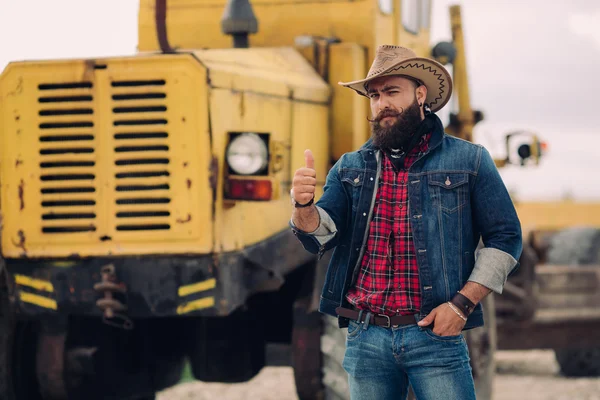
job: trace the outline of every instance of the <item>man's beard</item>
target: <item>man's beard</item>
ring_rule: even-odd
[[[417,130],[422,121],[419,103],[418,105],[416,98],[414,102],[400,113],[393,110],[387,109],[380,112],[375,119],[371,120],[373,144],[380,149],[399,149],[405,147]],[[381,120],[386,117],[396,117],[396,121],[390,126],[381,126]]]

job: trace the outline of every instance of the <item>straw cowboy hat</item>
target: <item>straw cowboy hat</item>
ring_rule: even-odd
[[[452,81],[450,75],[443,65],[434,60],[428,58],[418,57],[414,51],[405,47],[389,45],[382,45],[377,48],[374,61],[365,79],[346,83],[339,82],[340,85],[350,88],[362,95],[367,97],[367,86],[369,82],[376,78],[395,75],[415,79],[427,87],[427,96],[425,102],[430,108],[433,113],[440,109],[449,101],[452,90]]]

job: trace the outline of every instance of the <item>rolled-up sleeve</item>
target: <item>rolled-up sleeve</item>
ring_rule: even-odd
[[[497,293],[501,293],[508,276],[518,265],[518,261],[522,250],[522,239],[521,226],[514,205],[489,152],[481,146],[478,171],[471,193],[473,216],[475,225],[481,235],[484,247],[477,252],[475,264],[469,280],[480,284]]]
[[[327,212],[320,207],[316,206],[319,216],[320,220],[318,228],[312,232],[305,232],[306,234],[311,235],[321,244],[319,245],[324,245],[335,237],[337,230],[335,223],[331,218]],[[293,220],[290,220],[290,226],[298,231],[298,228],[294,225]]]

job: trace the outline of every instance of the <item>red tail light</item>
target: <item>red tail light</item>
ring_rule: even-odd
[[[271,180],[245,179],[230,179],[226,181],[225,192],[225,199],[242,200],[253,200],[264,201],[271,200],[273,196],[273,189]]]

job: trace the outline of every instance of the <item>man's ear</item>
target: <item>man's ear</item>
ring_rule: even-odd
[[[427,96],[427,90],[426,86],[422,85],[416,89],[417,101],[419,104],[423,104],[424,103]]]

